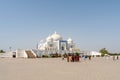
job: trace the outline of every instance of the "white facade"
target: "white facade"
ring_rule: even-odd
[[[52,51],[53,53],[57,52],[56,53],[66,52],[67,53],[74,52],[78,52],[81,50],[78,48],[76,48],[76,46],[72,39],[70,38],[67,39],[69,40],[63,40],[63,37],[55,32],[56,33],[54,33],[50,36],[45,39],[47,40],[41,40],[39,46],[38,44],[38,49],[41,50],[49,52]]]
[[[29,50],[21,49],[17,49],[17,50],[13,52],[2,53],[1,52],[0,57],[5,58],[34,58],[41,57],[42,53],[43,54],[40,50],[34,49]]]
[[[2,53],[0,54],[0,58],[12,58],[14,53],[12,52],[8,52],[6,53]]]
[[[25,51],[26,50],[19,49],[17,51],[16,49],[16,54],[15,54],[17,58],[27,58],[28,57]]]

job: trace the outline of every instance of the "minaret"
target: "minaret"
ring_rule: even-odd
[[[36,49],[39,49],[39,46],[37,42]]]

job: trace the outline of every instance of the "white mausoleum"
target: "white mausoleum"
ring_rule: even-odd
[[[61,53],[59,52],[64,52],[69,53],[67,52],[71,53],[74,52],[78,52],[81,50],[78,48],[76,48],[76,46],[74,42],[71,38],[69,38],[66,40],[64,40],[62,36],[58,34],[57,33],[56,31],[55,33],[54,33],[46,38],[45,40],[41,40],[39,46],[38,44],[38,49],[44,51],[53,51],[54,54],[54,52]]]
[[[79,48],[76,48],[76,46],[72,39],[70,38],[67,39],[69,40],[64,40],[63,37],[55,32],[56,33],[54,33],[48,37],[44,40],[41,40],[39,46],[38,44],[38,48],[36,49],[32,49],[28,50],[24,49],[18,49],[15,51],[7,52],[9,53],[0,54],[0,57],[8,57],[23,58],[37,58],[42,56],[43,55],[54,54],[59,53],[57,54],[72,53],[78,52],[79,54],[80,50]]]

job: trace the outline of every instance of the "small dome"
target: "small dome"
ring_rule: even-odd
[[[54,41],[62,40],[62,36],[61,36],[55,32],[55,33],[50,36],[52,37]]]
[[[53,40],[54,39],[50,36],[46,39],[47,41],[48,42],[52,42]]]
[[[43,47],[46,47],[47,46],[47,42],[43,44]]]
[[[67,41],[69,42],[67,43],[73,43],[73,41],[70,37]]]

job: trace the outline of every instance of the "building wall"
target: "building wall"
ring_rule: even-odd
[[[16,51],[16,58],[27,58],[28,57],[25,51],[26,50],[19,49],[17,50]]]

